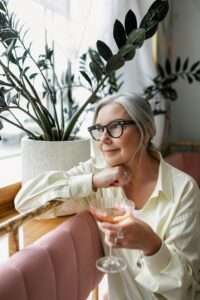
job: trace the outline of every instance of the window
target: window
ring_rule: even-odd
[[[70,60],[74,69],[77,70],[78,57],[87,50],[88,46],[94,46],[97,39],[101,39],[111,46],[114,53],[117,49],[113,39],[112,30],[115,19],[120,19],[123,23],[125,15],[130,8],[134,10],[139,21],[141,16],[145,13],[152,1],[146,0],[142,3],[138,0],[132,1],[100,0],[58,0],[54,1],[50,0],[10,0],[8,3],[10,10],[16,14],[25,28],[30,29],[27,35],[27,43],[32,41],[32,48],[34,56],[36,57],[43,52],[45,42],[48,42],[49,46],[53,46],[55,51],[55,57],[56,71],[58,75],[62,73],[64,67],[66,68]],[[143,48],[139,51],[134,60],[128,63],[120,72],[123,76],[124,85],[121,90],[139,92],[151,77],[154,72],[154,68],[152,68],[151,55],[151,45],[152,41],[149,40]],[[0,159],[7,157],[16,157],[20,155],[20,140],[23,135],[21,131],[10,125],[4,123],[4,127],[0,132],[1,139],[0,144]],[[77,97],[80,101],[86,98],[83,91],[77,90]],[[12,169],[18,170],[19,165],[15,167],[12,163]],[[84,128],[83,136],[87,134]],[[0,168],[2,171],[2,165],[0,160]],[[20,170],[18,173],[20,179]],[[0,185],[2,184],[0,179]]]

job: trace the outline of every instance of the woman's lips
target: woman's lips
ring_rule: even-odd
[[[119,149],[107,149],[102,151],[105,152],[103,153],[110,154],[111,152],[111,154],[115,152],[119,151]]]

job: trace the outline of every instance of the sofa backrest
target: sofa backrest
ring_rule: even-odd
[[[88,296],[91,290],[99,283],[102,278],[102,274],[96,268],[95,263],[97,259],[103,255],[103,252],[100,240],[99,232],[95,221],[89,212],[84,212],[71,218],[60,225],[54,230],[45,235],[33,244],[17,253],[8,259],[4,264],[0,265],[0,300],[79,300],[85,300]]]

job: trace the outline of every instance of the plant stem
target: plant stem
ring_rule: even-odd
[[[58,131],[58,132],[60,131],[59,126],[58,118],[57,117],[57,113],[53,97],[55,96],[52,93],[51,87],[50,87],[48,82],[46,78],[41,70],[38,65],[38,64],[30,52],[29,50],[28,53],[28,54],[30,58],[36,66],[38,69],[46,85],[49,92],[50,98],[51,103],[53,108],[55,120]],[[26,46],[25,45],[19,36],[19,40],[25,50],[27,50]]]
[[[105,75],[104,77],[99,83],[94,91],[91,95],[81,107],[73,116],[66,129],[63,135],[62,140],[68,140],[74,127],[79,117],[89,103],[92,103],[93,99],[94,100],[99,89],[103,84],[108,77],[108,75]]]
[[[40,126],[40,125],[38,121],[38,119],[37,119],[28,111],[22,108],[21,106],[17,105],[15,106],[9,106],[9,109],[13,109],[11,110],[16,109],[20,110],[25,114],[27,114],[29,118],[31,118],[34,122],[38,124],[39,128]]]
[[[38,140],[38,137],[30,131],[24,127],[16,123],[1,115],[0,114],[0,119],[1,119],[15,126],[16,127],[17,127],[25,132],[34,139],[37,140]]]

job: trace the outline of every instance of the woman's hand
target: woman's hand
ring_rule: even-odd
[[[113,224],[104,222],[99,224],[100,229],[105,233],[105,242],[110,246],[117,248],[138,249],[143,251],[145,256],[149,256],[154,254],[160,249],[162,241],[158,235],[153,231],[149,225],[142,221],[136,218],[129,213],[121,217],[118,218],[118,223]]]
[[[93,176],[93,189],[96,190],[99,188],[104,188],[114,186],[123,186],[130,182],[131,175],[130,177],[130,172],[123,166],[115,166],[117,167],[113,167],[107,168],[101,171]]]

